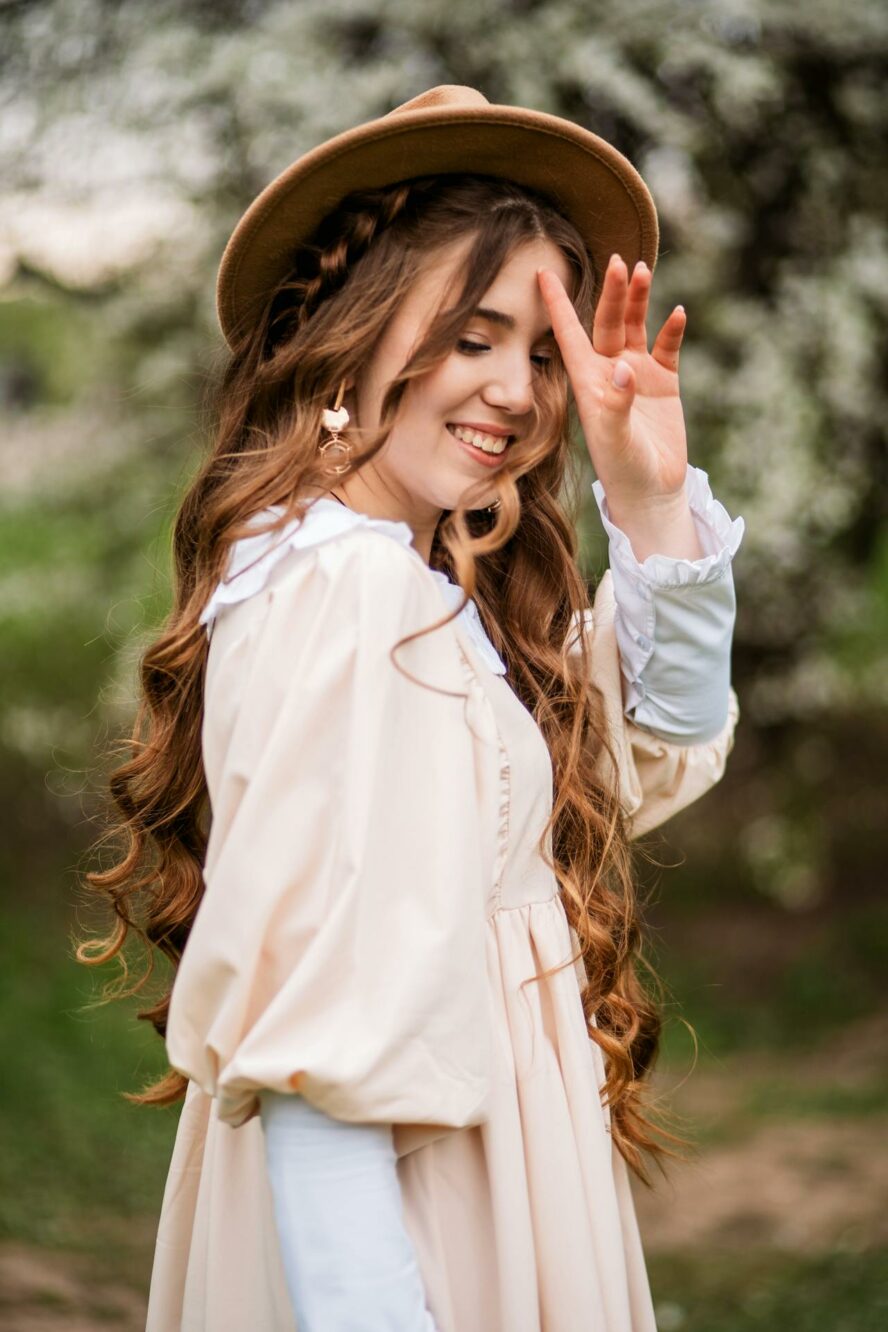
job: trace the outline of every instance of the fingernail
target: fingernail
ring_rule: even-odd
[[[624,360],[620,359],[616,364],[613,375],[613,382],[617,388],[624,388],[628,383],[631,376],[631,370],[629,365]]]

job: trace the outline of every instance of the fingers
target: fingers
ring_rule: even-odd
[[[558,275],[549,269],[540,269],[538,279],[552,320],[552,329],[569,377],[576,391],[588,378],[587,370],[591,357],[590,342],[571,301]]]
[[[595,359],[593,352],[613,359],[625,351],[647,353],[646,320],[653,276],[646,264],[639,260],[629,278],[627,265],[619,254],[614,254],[608,266],[595,314],[591,342],[558,275],[545,268],[538,270],[540,286],[552,319],[552,327],[579,405],[592,394],[594,386],[600,382],[600,375],[592,375]],[[676,306],[662,327],[651,351],[652,358],[669,371],[677,373],[680,349],[686,325],[684,306]],[[634,375],[631,393],[635,390]]]
[[[632,368],[626,360],[619,358],[616,363],[611,376],[602,393],[602,406],[606,411],[615,413],[619,416],[627,416],[635,395],[636,377]]]
[[[592,338],[592,345],[598,353],[609,356],[617,355],[626,345],[624,315],[628,285],[628,274],[626,264],[618,254],[613,254],[605,273],[602,290],[594,315]]]
[[[651,287],[651,272],[643,261],[638,260],[630,279],[626,263],[619,254],[613,254],[606,271],[602,290],[594,317],[592,343],[596,351],[609,356],[617,355],[625,348],[647,351],[647,337],[645,323]]]
[[[644,261],[638,260],[629,283],[625,315],[626,347],[634,350],[647,351],[646,317],[651,287],[651,273]]]
[[[677,373],[678,369],[680,348],[686,326],[687,316],[683,306],[679,305],[675,307],[663,325],[654,343],[651,354],[664,368]]]

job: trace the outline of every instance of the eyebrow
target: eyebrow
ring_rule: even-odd
[[[488,307],[475,307],[473,315],[484,319],[513,331],[516,326],[516,321],[514,317],[504,312]],[[550,326],[541,334],[541,338],[553,337],[553,331]]]

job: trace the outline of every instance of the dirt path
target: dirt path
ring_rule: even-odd
[[[93,1261],[66,1254],[53,1253],[17,1244],[0,1245],[0,1326],[7,1332],[94,1332],[113,1329],[117,1332],[145,1332],[145,1302],[141,1293],[119,1283],[96,1282]]]
[[[648,1252],[714,1245],[750,1244],[770,1249],[810,1252],[888,1244],[888,1160],[885,1153],[886,1119],[862,1120],[777,1124],[758,1131],[750,1140],[731,1147],[708,1148],[697,1163],[677,1167],[669,1180],[658,1182],[653,1193],[635,1188],[637,1211],[645,1247]]]
[[[667,1098],[673,1109],[695,1125],[695,1132],[724,1130],[728,1141],[700,1147],[696,1161],[669,1164],[665,1181],[656,1173],[654,1191],[632,1185],[646,1249],[679,1249],[706,1244],[747,1243],[806,1252],[888,1243],[888,1160],[884,1148],[888,1126],[888,1104],[867,1114],[802,1116],[769,1108],[769,1090],[790,1089],[795,1104],[806,1105],[830,1095],[852,1096],[879,1084],[888,1048],[888,1015],[876,1014],[850,1025],[828,1044],[807,1055],[795,1055],[790,1062],[776,1054],[736,1057],[728,1066],[698,1070]],[[751,1094],[758,1108],[754,1115],[748,1108]],[[658,1085],[667,1092],[670,1084],[664,1080]]]

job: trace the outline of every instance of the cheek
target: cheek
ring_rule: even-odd
[[[477,392],[480,379],[478,368],[467,357],[451,354],[447,359],[416,384],[417,400],[422,402],[427,413],[446,419],[453,410],[462,406]]]

